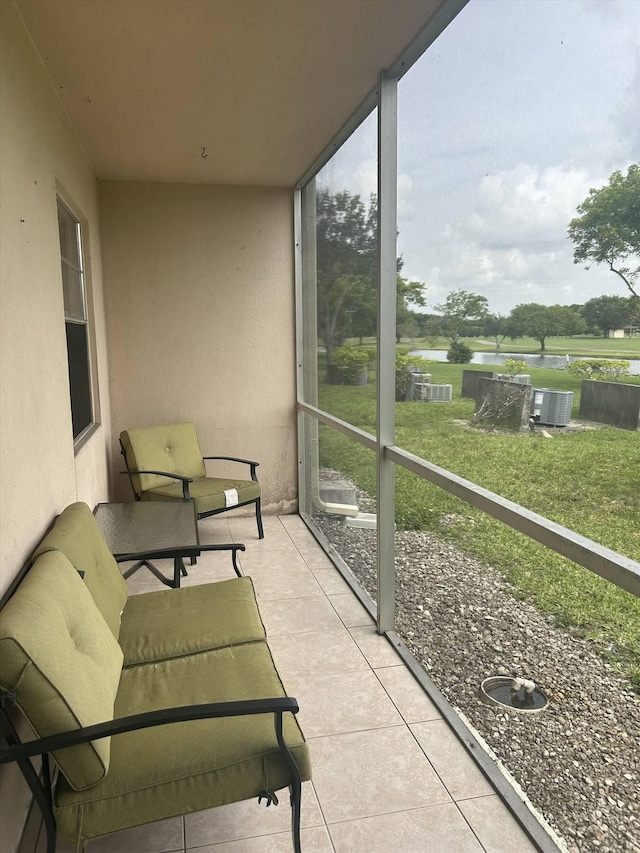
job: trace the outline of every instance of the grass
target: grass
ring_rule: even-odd
[[[640,438],[636,432],[604,427],[576,432],[556,431],[552,440],[537,435],[485,431],[469,427],[475,403],[460,398],[463,365],[431,364],[432,381],[453,384],[454,402],[445,404],[403,403],[396,405],[396,443],[409,451],[636,560],[640,560]],[[640,688],[640,600],[403,469],[396,469],[396,522],[401,529],[429,530],[456,542],[459,546],[497,568],[513,586],[515,596],[533,598],[540,608],[554,615],[559,624],[570,626],[595,643],[598,649]],[[326,427],[321,427],[321,463],[344,472],[369,494],[375,495],[375,470],[371,452]],[[320,407],[369,432],[375,433],[375,387],[320,386]],[[533,385],[574,391],[574,417],[579,403],[580,381],[564,371],[533,368],[531,372]]]

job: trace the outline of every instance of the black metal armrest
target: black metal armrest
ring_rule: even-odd
[[[249,465],[251,469],[251,479],[257,482],[256,469],[259,465],[258,462],[241,458],[226,456],[204,456],[203,460],[220,460],[236,462]]]
[[[102,723],[23,743],[12,745],[0,749],[0,764],[22,761],[36,756],[46,754],[83,743],[140,729],[180,722],[226,717],[255,715],[273,713],[276,718],[276,732],[280,740],[282,733],[282,716],[284,712],[298,713],[299,707],[296,699],[292,697],[273,698],[202,704],[170,708],[119,718]]]
[[[120,472],[122,474],[130,475],[149,474],[153,474],[163,476],[181,481],[183,486],[183,497],[186,501],[191,499],[189,492],[189,483],[193,483],[193,478],[186,477],[169,472],[154,470],[129,470]]]

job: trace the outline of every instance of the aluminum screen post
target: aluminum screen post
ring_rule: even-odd
[[[395,620],[395,464],[385,457],[385,448],[395,443],[395,356],[396,334],[397,244],[397,80],[389,77],[384,70],[378,77],[378,331],[377,364],[377,617],[377,633],[394,630]]]

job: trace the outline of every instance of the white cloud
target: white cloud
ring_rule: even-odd
[[[477,192],[475,207],[461,227],[463,235],[485,247],[519,250],[524,246],[547,247],[565,245],[568,223],[575,214],[576,207],[586,196],[593,183],[585,171],[553,166],[540,170],[536,165],[520,163],[513,169],[485,175],[481,180]]]

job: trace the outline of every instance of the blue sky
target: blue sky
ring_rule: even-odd
[[[519,302],[580,303],[602,294],[629,295],[619,278],[603,267],[586,269],[572,263],[572,245],[566,235],[568,223],[590,188],[604,185],[612,172],[640,159],[640,0],[472,0],[399,84],[399,251],[405,260],[403,275],[426,282],[429,308],[443,301],[449,291],[462,288],[487,296],[492,312],[506,314]],[[320,182],[366,196],[376,188],[375,115],[370,117],[323,171]]]

